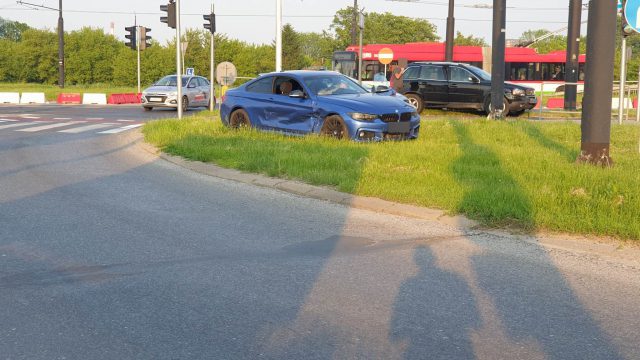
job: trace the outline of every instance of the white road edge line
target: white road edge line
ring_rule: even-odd
[[[139,127],[140,127],[144,124],[133,124],[135,125],[130,125],[119,128],[104,131],[98,133],[100,134],[113,134],[122,132],[133,129]]]
[[[57,132],[64,133],[70,133],[74,134],[94,130],[110,127],[118,124],[106,124],[102,123],[104,124],[97,124],[89,125],[62,130],[61,130]]]
[[[61,127],[70,126],[78,124],[83,122],[67,122],[65,123],[58,123],[47,125],[29,128],[16,130],[16,131],[27,132],[34,132],[47,130]]]

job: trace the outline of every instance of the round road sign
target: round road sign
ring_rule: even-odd
[[[393,61],[393,57],[394,55],[392,49],[388,48],[382,48],[378,53],[378,58],[379,62],[385,65],[389,64]]]
[[[627,22],[631,28],[637,32],[640,32],[640,0],[627,0],[624,4],[624,15]]]
[[[221,62],[216,68],[216,79],[218,83],[224,86],[228,86],[232,85],[235,81],[237,77],[237,72],[236,68],[232,63],[228,62]]]

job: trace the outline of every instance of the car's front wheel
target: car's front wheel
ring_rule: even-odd
[[[182,111],[185,112],[188,110],[189,105],[189,101],[187,96],[184,96],[182,100]]]
[[[348,129],[343,119],[338,115],[331,115],[326,118],[320,131],[321,135],[332,137],[338,139],[343,139],[349,137]]]
[[[405,96],[408,100],[410,105],[411,105],[415,108],[418,113],[421,113],[424,108],[424,104],[422,99],[419,95],[415,94],[406,94]]]
[[[229,123],[229,127],[233,129],[246,128],[251,127],[251,122],[248,113],[242,109],[238,109],[231,113]]]

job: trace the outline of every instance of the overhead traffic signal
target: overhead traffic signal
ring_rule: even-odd
[[[204,20],[207,21],[208,21],[208,23],[204,23],[204,28],[208,30],[213,34],[214,34],[216,30],[215,15],[213,12],[209,15],[203,15]]]
[[[124,37],[129,40],[129,42],[125,42],[125,45],[133,50],[137,50],[136,30],[136,26],[132,26],[128,27],[125,27],[125,30],[129,33]]]
[[[167,24],[171,28],[176,28],[176,5],[174,2],[174,0],[170,0],[169,4],[160,6],[160,10],[166,12],[168,16],[161,16],[160,21]]]
[[[141,25],[140,30],[140,50],[144,50],[147,48],[151,47],[152,45],[150,42],[152,38],[153,37],[146,35],[152,30],[149,28],[142,26]]]

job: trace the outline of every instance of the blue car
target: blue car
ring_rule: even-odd
[[[376,141],[388,139],[416,139],[419,133],[420,118],[415,108],[388,89],[372,93],[366,90],[353,80],[337,72],[323,71],[288,71],[265,74],[235,89],[227,91],[222,101],[220,112],[223,123],[231,128],[248,127],[297,134],[317,133],[341,139],[346,138],[358,141]]]

